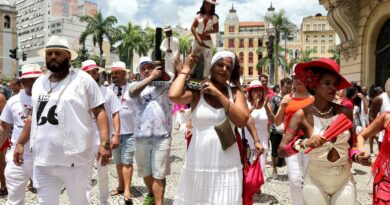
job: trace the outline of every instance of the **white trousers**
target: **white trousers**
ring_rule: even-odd
[[[101,166],[101,163],[98,161],[94,162],[97,164],[97,172],[99,191],[99,196],[100,204],[103,205],[108,204],[109,192],[109,181],[108,170],[108,166]],[[99,145],[95,145],[94,150],[95,156],[95,158],[99,147]],[[91,190],[89,189],[87,195],[88,193],[88,199],[90,199],[90,192]],[[91,177],[90,177],[92,180],[92,173],[91,171]]]
[[[305,155],[301,152],[300,152],[296,154],[287,158],[286,159],[285,157],[287,166],[290,190],[292,205],[304,205],[303,194],[303,180],[305,175],[305,171],[307,167],[308,163],[308,160],[306,155]]]
[[[37,190],[38,194],[38,201],[40,205],[55,205],[59,204],[59,198],[60,192],[62,187],[65,186],[71,205],[89,205],[90,202],[87,196],[89,192],[91,181],[90,175],[91,171],[91,164],[89,163],[84,165],[72,167],[56,166],[33,166],[33,180],[34,186]]]
[[[7,162],[4,173],[6,180],[6,184],[8,191],[7,205],[24,205],[25,203],[26,188],[30,178],[32,178],[33,168],[33,161],[31,160],[25,159],[22,166],[16,166],[12,159],[14,150],[9,150],[6,156]]]

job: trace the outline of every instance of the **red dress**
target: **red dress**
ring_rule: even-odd
[[[373,193],[373,205],[390,205],[390,122],[386,127],[383,141],[381,145],[379,153],[372,170],[374,176]]]

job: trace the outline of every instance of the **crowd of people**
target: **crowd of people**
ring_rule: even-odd
[[[11,81],[9,86],[0,86],[0,195],[7,195],[7,203],[11,205],[24,204],[26,187],[37,193],[39,204],[59,204],[59,195],[65,187],[71,204],[91,204],[91,178],[93,166],[97,164],[100,204],[108,204],[110,196],[122,195],[125,204],[133,204],[131,189],[134,166],[143,179],[148,192],[142,205],[164,204],[164,195],[167,183],[166,178],[170,173],[170,157],[173,124],[178,121],[188,143],[184,164],[173,203],[177,205],[205,204],[226,205],[251,204],[242,197],[248,193],[247,173],[248,165],[259,163],[258,170],[266,178],[265,167],[273,167],[269,182],[279,177],[278,167],[287,165],[291,201],[292,205],[355,205],[357,200],[352,162],[371,167],[371,158],[377,155],[372,145],[376,139],[380,148],[373,167],[373,205],[390,204],[390,78],[383,89],[373,85],[369,90],[345,79],[340,73],[339,65],[331,59],[320,59],[295,65],[290,76],[282,79],[278,85],[273,88],[268,87],[268,75],[262,74],[259,79],[248,83],[241,83],[242,68],[238,57],[230,51],[220,51],[211,56],[212,44],[210,34],[218,31],[218,17],[215,13],[216,0],[205,0],[196,16],[191,29],[195,38],[192,51],[183,62],[178,51],[178,41],[172,35],[172,29],[168,26],[164,28],[167,37],[161,46],[166,58],[165,64],[157,64],[149,57],[142,57],[135,70],[141,77],[136,81],[130,81],[127,66],[124,62],[113,62],[111,68],[111,86],[108,82],[100,85],[102,74],[105,70],[92,60],[83,61],[80,68],[74,68],[70,63],[78,57],[64,37],[52,36],[40,53],[45,59],[48,71],[44,73],[38,64],[23,64],[21,75]],[[117,187],[109,191],[108,163],[115,164],[117,175]],[[187,83],[192,76],[203,77],[199,88],[190,88]],[[329,129],[342,119],[345,128],[328,137]],[[199,64],[203,65],[203,70],[199,76],[194,69]],[[370,147],[367,151],[364,142],[370,138]],[[160,81],[164,74],[169,76],[167,81]],[[260,184],[253,191],[261,193]]]

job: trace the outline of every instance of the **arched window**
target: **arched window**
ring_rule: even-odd
[[[239,54],[239,60],[240,64],[242,64],[244,60],[244,54],[245,53],[241,52]]]
[[[4,18],[4,28],[6,29],[10,29],[11,24],[11,20],[9,16],[7,14]]]
[[[253,52],[249,52],[249,63],[253,63]]]
[[[295,52],[295,58],[299,58],[299,54],[300,54],[298,49],[296,49]]]

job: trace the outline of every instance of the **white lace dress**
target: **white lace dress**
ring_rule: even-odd
[[[174,202],[175,205],[242,205],[242,181],[243,177],[242,168],[237,142],[224,151],[221,146],[218,136],[214,129],[214,126],[225,119],[224,109],[216,109],[210,106],[201,94],[199,102],[197,106],[192,113],[193,135],[187,154],[186,161],[182,172]],[[232,96],[230,87],[229,90],[229,96]]]

